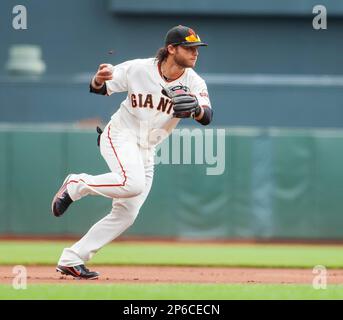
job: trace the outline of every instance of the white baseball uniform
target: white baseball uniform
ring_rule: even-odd
[[[205,82],[194,70],[189,68],[177,79],[171,82],[166,82],[162,76],[158,62],[155,58],[130,60],[113,67],[113,80],[106,81],[107,95],[118,92],[128,92],[127,98],[122,102],[118,111],[113,114],[110,121],[105,128],[100,140],[100,150],[111,172],[95,176],[83,173],[70,175],[67,186],[68,192],[73,202],[87,195],[100,195],[114,199],[111,212],[90,228],[87,234],[71,247],[64,249],[58,264],[69,267],[82,264],[89,260],[99,249],[117,237],[133,223],[150,191],[153,179],[155,146],[173,130],[180,120],[172,117],[173,110],[170,99],[161,93],[162,86],[172,86],[180,84],[189,88],[192,93],[196,95],[200,105],[211,107]]]

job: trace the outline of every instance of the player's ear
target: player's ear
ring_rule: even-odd
[[[169,54],[175,54],[176,50],[176,46],[170,45],[168,45],[167,48]]]

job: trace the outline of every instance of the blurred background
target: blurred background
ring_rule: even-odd
[[[90,94],[88,85],[100,62],[116,64],[130,59],[152,57],[163,44],[165,33],[173,26],[180,24],[192,27],[210,47],[201,48],[196,70],[207,82],[214,111],[213,129],[226,129],[225,172],[217,176],[206,176],[206,165],[156,165],[153,189],[134,225],[125,233],[124,237],[159,237],[185,239],[243,239],[343,240],[343,176],[341,167],[343,162],[343,43],[340,39],[343,32],[343,3],[338,0],[317,1],[307,0],[186,0],[78,0],[20,1],[27,11],[27,29],[15,29],[12,22],[19,13],[13,13],[15,1],[1,0],[0,6],[0,236],[26,235],[39,236],[78,236],[85,233],[91,225],[109,212],[112,203],[107,199],[89,197],[75,204],[63,218],[55,219],[50,212],[50,201],[68,172],[98,174],[108,170],[96,146],[96,124],[106,124],[126,95],[120,94],[105,97]],[[327,8],[327,29],[313,29],[313,7],[320,4]],[[193,127],[196,123],[184,121],[183,126]]]

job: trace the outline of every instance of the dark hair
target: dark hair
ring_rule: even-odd
[[[167,47],[163,47],[159,49],[158,50],[156,54],[156,57],[155,57],[158,62],[160,63],[166,59],[167,59],[167,58],[169,54],[168,49]]]

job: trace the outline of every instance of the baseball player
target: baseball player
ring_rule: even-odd
[[[199,46],[207,46],[191,28],[179,25],[169,30],[165,38],[165,46],[159,50],[154,58],[132,60],[113,66],[109,64],[101,64],[91,81],[90,91],[97,94],[108,95],[119,92],[128,92],[127,96],[104,129],[103,133],[99,132],[98,142],[101,153],[111,172],[99,175],[91,175],[84,173],[68,175],[52,201],[52,212],[57,217],[62,216],[71,204],[88,195],[99,195],[112,199],[113,203],[111,212],[98,222],[77,242],[69,248],[64,248],[56,269],[63,274],[83,279],[98,279],[99,273],[87,269],[85,265],[99,249],[116,238],[133,224],[150,190],[153,178],[155,147],[172,132],[182,118],[192,118],[203,125],[209,124],[212,119],[212,111],[205,81],[193,70],[197,60]]]

